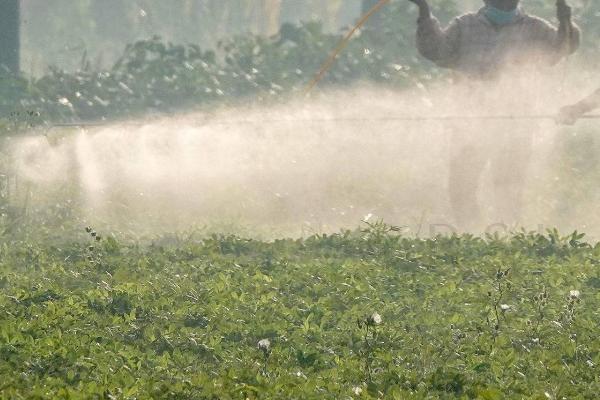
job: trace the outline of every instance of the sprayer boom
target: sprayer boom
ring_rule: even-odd
[[[536,120],[557,121],[557,115],[553,114],[536,114],[530,115],[500,114],[498,115],[453,115],[431,116],[410,116],[406,115],[394,116],[385,116],[368,118],[352,117],[308,118],[283,119],[279,118],[249,119],[207,119],[198,121],[198,125],[232,125],[255,124],[313,123],[350,123],[373,122],[417,122],[440,121],[478,121],[485,120],[508,121],[532,121]],[[137,123],[133,122],[115,123],[87,121],[82,122],[62,123],[49,126],[50,129],[55,128],[91,128],[115,125],[134,126],[140,126],[147,125],[149,122]],[[579,117],[582,120],[600,120],[600,114],[590,114]]]

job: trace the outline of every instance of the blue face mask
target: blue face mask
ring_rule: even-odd
[[[511,11],[507,11],[501,10],[490,5],[486,5],[484,9],[484,13],[487,19],[492,23],[500,26],[509,24],[515,21],[519,17],[520,13],[519,7]]]

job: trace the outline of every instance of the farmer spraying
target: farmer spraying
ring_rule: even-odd
[[[571,21],[571,9],[564,0],[557,0],[558,29],[540,18],[529,15],[519,7],[519,0],[484,0],[484,6],[477,12],[456,17],[445,29],[432,14],[427,0],[409,0],[419,7],[417,46],[420,54],[440,67],[451,69],[455,74],[456,80],[467,86],[472,85],[463,98],[478,98],[470,104],[479,106],[484,105],[496,110],[501,107],[515,106],[520,94],[517,78],[526,70],[535,65],[554,65],[579,47],[580,31]],[[495,188],[496,210],[503,219],[516,223],[520,215],[523,189],[532,146],[530,129],[519,128],[487,122],[481,127],[464,126],[453,129],[450,147],[451,158],[449,172],[449,199],[455,219],[467,227],[480,219],[480,210],[477,195],[483,170],[489,164]],[[493,90],[495,83],[507,77],[509,84],[501,92]],[[506,91],[514,92],[506,101]]]

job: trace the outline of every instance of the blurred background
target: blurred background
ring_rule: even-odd
[[[23,70],[40,74],[49,64],[70,70],[80,67],[76,62],[85,50],[97,66],[110,66],[122,52],[125,44],[157,35],[165,40],[180,44],[194,43],[204,48],[215,48],[219,40],[240,34],[275,35],[283,22],[298,23],[305,21],[320,21],[327,32],[336,32],[356,19],[361,9],[361,0],[175,0],[171,1],[151,0],[84,0],[75,2],[68,0],[22,0]]]
[[[219,41],[237,35],[250,34],[272,36],[277,34],[281,25],[285,23],[319,22],[327,33],[337,33],[351,25],[364,11],[374,4],[375,0],[161,0],[22,0],[1,0],[5,7],[10,7],[10,3],[21,3],[21,51],[22,69],[24,73],[39,76],[53,66],[70,71],[78,69],[84,53],[97,69],[110,67],[122,53],[126,44],[156,36],[177,44],[196,44],[203,48],[216,48]],[[400,0],[374,18],[372,24],[379,24],[382,30],[411,32],[413,27],[402,15],[413,15],[413,6],[406,0]],[[600,6],[596,0],[573,0],[573,5],[580,23],[586,28],[587,44],[598,46],[597,33],[600,28],[598,23]],[[451,15],[450,11],[462,12],[480,7],[480,0],[431,0],[433,8],[444,20]],[[546,17],[554,16],[554,1],[536,0],[525,0],[523,5],[528,10]],[[12,13],[5,13],[3,18],[8,19]]]
[[[32,111],[41,115],[40,121],[59,121],[119,118],[149,111],[173,111],[215,103],[223,104],[251,95],[260,99],[274,95],[290,95],[302,89],[345,33],[378,0],[174,0],[167,2],[158,0],[1,0],[0,6],[0,128],[8,116]],[[416,7],[407,0],[393,0],[382,11],[373,16],[366,27],[356,36],[324,79],[323,83],[346,86],[360,81],[384,84],[403,88],[438,79],[445,74],[417,55],[415,47]],[[589,0],[571,0],[576,21],[584,30],[584,45],[569,64],[592,71],[597,70],[600,41],[600,2]],[[445,24],[456,15],[478,9],[483,3],[477,0],[430,0],[432,10]],[[525,0],[522,6],[531,13],[555,21],[555,1]],[[37,123],[28,115],[17,122]],[[20,73],[18,77],[6,75],[11,71]]]

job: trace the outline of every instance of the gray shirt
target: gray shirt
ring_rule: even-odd
[[[452,69],[469,77],[483,79],[494,77],[506,66],[537,63],[554,64],[564,57],[572,53],[579,47],[580,31],[576,26],[566,40],[561,40],[559,30],[544,20],[526,14],[522,11],[514,22],[501,26],[495,25],[488,20],[482,8],[479,12],[466,14],[455,18],[444,30],[435,17],[420,19],[418,23],[417,44],[420,54],[441,67]]]

